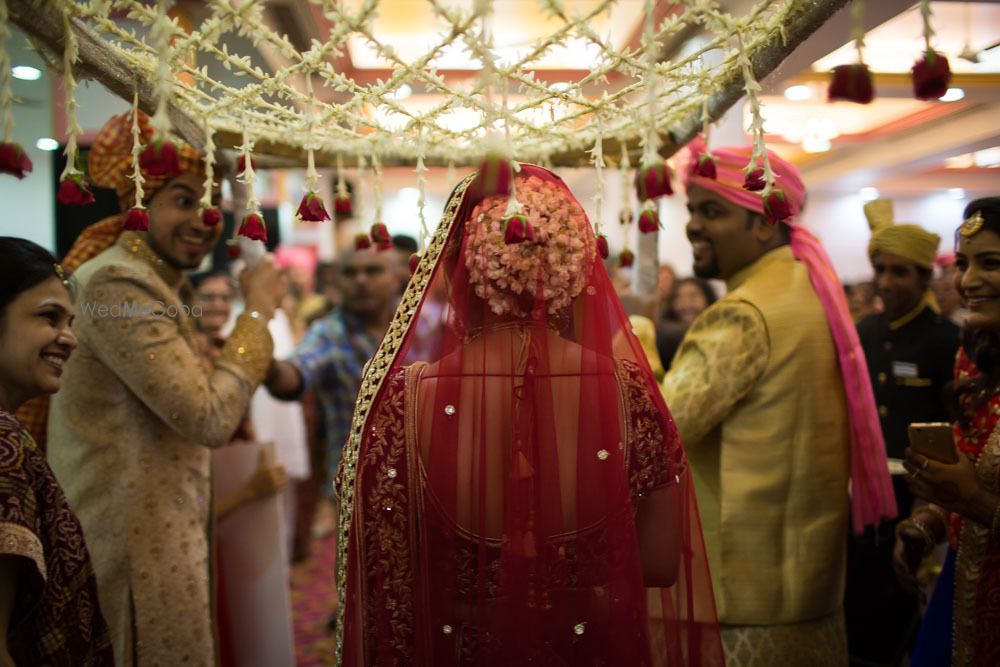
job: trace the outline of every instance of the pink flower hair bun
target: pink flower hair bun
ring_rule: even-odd
[[[466,224],[466,267],[476,295],[486,301],[491,311],[498,315],[526,316],[533,306],[537,295],[544,300],[548,314],[555,314],[567,307],[584,290],[596,253],[595,236],[583,208],[561,183],[544,180],[533,175],[527,177],[518,175],[516,185],[517,198],[523,206],[522,212],[534,231],[534,241],[515,244],[505,244],[503,226],[508,200],[507,196],[493,196],[485,199],[476,206]]]

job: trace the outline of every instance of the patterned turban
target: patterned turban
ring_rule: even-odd
[[[743,170],[750,160],[752,149],[751,145],[739,146],[713,147],[711,153],[716,159],[717,179],[712,179],[693,173],[699,156],[705,154],[705,146],[701,139],[695,139],[689,146],[687,165],[681,171],[682,180],[686,188],[697,186],[707,189],[744,208],[760,214],[764,213],[763,200],[759,192],[749,191],[743,188],[745,177]],[[798,170],[795,166],[768,150],[767,154],[775,177],[775,187],[780,188],[785,195],[793,216],[788,222],[792,224],[804,205],[805,189]]]
[[[88,169],[91,180],[98,186],[113,189],[117,192],[121,209],[126,210],[134,205],[134,183],[132,177],[132,111],[111,118],[99,132],[91,148],[88,160]],[[186,142],[174,139],[174,143],[177,148],[179,164],[183,173],[205,173],[201,154]],[[144,180],[143,186],[146,202],[173,177],[166,176],[152,176],[141,169]],[[140,140],[144,145],[152,139],[154,132],[150,119],[145,113],[139,111],[139,122]]]
[[[939,236],[915,224],[893,224],[893,205],[891,200],[879,199],[864,204],[864,211],[872,232],[868,250],[869,256],[873,258],[876,253],[880,251],[896,255],[926,269],[933,269],[940,240]]]

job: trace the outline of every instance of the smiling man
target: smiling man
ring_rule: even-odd
[[[915,224],[893,224],[893,202],[883,199],[869,202],[863,207],[872,231],[868,252],[874,272],[874,283],[885,310],[859,320],[857,329],[863,347],[889,458],[902,459],[908,444],[909,423],[950,421],[944,387],[951,381],[959,339],[959,327],[938,312],[930,287],[940,237]],[[897,582],[892,567],[893,534],[896,522],[888,522],[877,531],[871,530],[850,540],[848,555],[848,585],[845,605],[851,658],[860,665],[898,665],[912,644],[919,618],[918,602],[915,593],[903,589]],[[914,500],[903,474],[893,477],[894,492],[901,514],[908,517]]]
[[[854,488],[856,525],[893,512],[884,451],[863,361],[842,288],[818,240],[795,222],[806,196],[796,168],[770,152],[769,159],[793,214],[788,222],[768,223],[760,193],[744,190],[742,168],[750,161],[751,147],[713,148],[719,177],[711,180],[692,171],[703,148],[695,145],[685,177],[690,217],[686,230],[693,249],[695,275],[726,280],[728,294],[699,315],[687,333],[661,386],[687,450],[695,481],[728,665],[847,665],[847,649],[842,606],[845,574],[845,546],[849,521],[848,481]]]
[[[285,289],[282,275],[268,262],[243,276],[246,309],[214,362],[204,360],[191,313],[193,292],[183,272],[198,266],[220,239],[221,225],[205,224],[200,207],[204,179],[200,154],[183,143],[178,147],[180,171],[164,177],[144,172],[149,232],[123,232],[111,245],[75,270],[71,277],[79,311],[74,327],[80,345],[65,366],[61,391],[52,402],[48,421],[50,462],[83,529],[93,560],[101,606],[111,631],[115,662],[122,665],[214,665],[215,653],[210,606],[210,448],[225,445],[242,418],[271,360],[272,343],[266,325]],[[123,210],[133,205],[135,197],[130,176],[132,112],[112,118],[97,136],[89,157],[89,173],[96,184],[116,189]],[[142,135],[147,143],[153,134],[147,117],[140,115]]]

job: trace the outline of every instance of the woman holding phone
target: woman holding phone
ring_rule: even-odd
[[[957,359],[952,400],[956,419],[953,429],[957,463],[945,463],[908,449],[905,463],[912,492],[929,503],[916,508],[911,517],[898,525],[894,565],[901,580],[914,584],[916,567],[933,546],[950,536],[952,548],[915,651],[915,661],[922,656],[922,639],[931,634],[945,642],[952,636],[950,664],[956,666],[1000,665],[1000,426],[1000,225],[1000,196],[974,200],[965,210],[965,219],[958,232],[956,248],[956,285],[970,311]],[[941,605],[939,594],[953,593],[953,605]],[[948,606],[954,611],[950,625],[947,621]],[[939,655],[933,664],[941,664]]]

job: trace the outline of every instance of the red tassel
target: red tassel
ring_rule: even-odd
[[[127,211],[123,224],[123,229],[131,231],[148,231],[149,227],[149,217],[148,212],[144,209],[133,208]]]
[[[655,232],[660,228],[660,224],[658,214],[654,209],[646,208],[640,214],[638,224],[638,228],[641,233],[650,233]]]
[[[766,186],[764,179],[764,169],[758,166],[746,174],[743,188],[749,191],[762,191]]]
[[[830,85],[828,89],[828,101],[843,100],[863,104],[869,104],[874,98],[874,88],[872,76],[867,66],[861,63],[842,65],[834,67]]]
[[[709,153],[701,153],[698,157],[692,170],[692,174],[715,180],[717,177],[717,169],[715,157]]]
[[[791,208],[785,195],[780,189],[774,188],[764,200],[764,212],[769,223],[776,224],[788,219],[792,216]]]
[[[952,76],[947,57],[931,49],[925,52],[924,57],[915,63],[912,69],[912,78],[915,97],[921,100],[936,100],[946,94]]]
[[[603,259],[607,259],[609,255],[609,248],[606,236],[602,234],[598,234],[596,237],[596,247],[598,255]]]
[[[202,221],[205,226],[209,227],[213,227],[221,222],[223,218],[221,211],[217,208],[208,208],[203,210],[202,215]]]
[[[0,173],[9,174],[15,176],[19,179],[22,179],[33,170],[33,165],[29,157],[19,144],[10,142],[0,143]]]
[[[377,246],[379,250],[385,250],[392,247],[392,241],[388,231],[387,226],[383,223],[377,223],[372,225],[370,232],[371,239]]]
[[[79,206],[86,205],[93,203],[95,199],[92,193],[84,182],[81,174],[75,174],[67,178],[60,183],[57,193],[57,200],[58,204]]]
[[[504,219],[503,224],[504,240],[505,244],[518,244],[526,241],[530,242],[534,242],[535,238],[533,228],[523,214],[514,214]]]
[[[257,213],[250,213],[245,216],[237,233],[241,236],[254,240],[261,241],[266,243],[267,239],[266,225],[262,217]]]
[[[368,234],[364,233],[360,233],[355,236],[354,240],[355,250],[365,250],[371,248],[372,244],[371,239]]]
[[[672,195],[673,191],[671,183],[671,170],[665,161],[659,164],[641,168],[637,170],[635,183],[637,196],[641,202],[667,195]]]
[[[308,192],[303,198],[297,210],[298,217],[304,222],[320,222],[331,219],[326,210],[321,197],[314,192]]]
[[[162,138],[153,140],[142,152],[139,157],[139,163],[140,169],[150,176],[161,177],[174,177],[181,173],[181,169],[177,149],[173,142]]]

